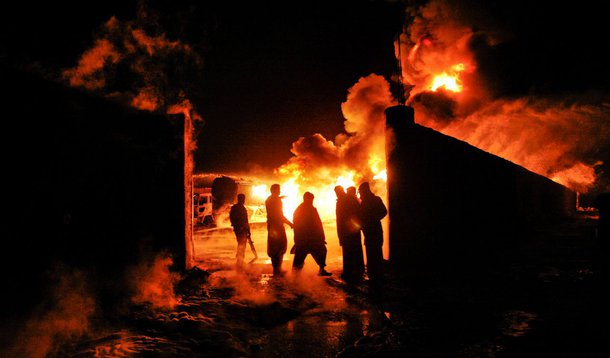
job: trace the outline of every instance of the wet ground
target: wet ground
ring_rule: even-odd
[[[109,328],[65,344],[54,352],[53,356],[203,356],[236,357],[240,356],[271,357],[299,356],[318,357],[341,356],[488,357],[607,357],[608,330],[604,306],[608,301],[603,294],[600,273],[595,261],[594,220],[582,216],[575,220],[538,229],[510,262],[506,270],[431,282],[412,282],[393,274],[389,268],[383,295],[372,295],[366,282],[350,286],[340,279],[341,259],[338,246],[329,244],[328,268],[334,275],[330,277],[318,277],[314,261],[309,256],[299,277],[290,272],[291,254],[285,257],[283,277],[273,277],[266,253],[264,227],[255,228],[253,237],[259,258],[239,272],[235,271],[235,242],[229,230],[198,231],[196,237],[197,268],[189,272],[176,287],[179,303],[171,309],[154,308],[145,304],[135,305]],[[327,225],[328,241],[333,240],[331,226]],[[246,262],[254,257],[248,247]]]

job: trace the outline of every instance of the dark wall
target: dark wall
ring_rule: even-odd
[[[412,265],[414,270],[435,270],[444,267],[450,269],[471,265],[484,269],[480,264],[490,263],[515,246],[528,230],[540,222],[560,219],[572,215],[575,210],[575,193],[549,179],[531,172],[513,163],[478,149],[464,142],[419,125],[413,123],[413,110],[409,107],[393,107],[386,110],[387,126],[394,139],[388,141],[387,151],[390,228],[390,262],[408,266]]]
[[[180,261],[184,253],[184,231],[182,121],[133,110],[57,84],[14,71],[2,72],[3,102],[1,118],[3,145],[4,206],[6,223],[2,225],[2,246],[6,259],[2,260],[1,274],[7,290],[18,294],[7,297],[15,301],[13,306],[2,306],[26,310],[42,298],[47,273],[59,264],[89,273],[92,282],[103,288],[104,284],[115,285],[127,267],[154,253],[168,250]]]

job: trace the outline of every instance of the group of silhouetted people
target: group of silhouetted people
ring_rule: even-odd
[[[349,282],[361,280],[364,272],[364,265],[360,232],[364,233],[364,242],[367,260],[366,270],[371,284],[378,285],[382,283],[383,277],[383,232],[381,221],[387,214],[387,210],[381,198],[372,192],[368,182],[363,182],[358,189],[360,200],[356,195],[356,189],[352,186],[345,191],[341,186],[334,187],[337,198],[336,214],[337,220],[337,231],[343,254],[343,279]]]
[[[367,259],[366,270],[371,285],[379,285],[383,279],[383,232],[381,221],[387,214],[387,210],[381,198],[372,192],[368,182],[363,182],[358,189],[359,199],[355,187],[349,187],[346,192],[342,186],[335,186],[335,192],[337,197],[336,210],[337,232],[343,255],[343,272],[341,276],[346,282],[357,282],[364,278],[365,268],[361,237],[363,232]],[[287,250],[287,238],[285,227],[287,225],[294,229],[294,246],[291,252],[294,256],[292,268],[297,273],[302,269],[307,255],[311,255],[319,267],[319,276],[331,276],[330,272],[325,270],[327,252],[325,235],[321,219],[314,205],[314,195],[309,192],[304,193],[302,202],[295,211],[292,222],[284,216],[280,185],[274,183],[270,189],[270,195],[265,202],[267,217],[267,253],[271,260],[274,276],[281,276],[283,273],[281,269],[283,258]],[[239,194],[237,203],[231,207],[230,218],[237,240],[237,267],[242,268],[246,243],[250,238],[250,230],[245,205],[245,195]]]

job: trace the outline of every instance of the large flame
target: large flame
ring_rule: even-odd
[[[365,174],[346,167],[334,167],[330,166],[319,168],[325,175],[318,177],[304,177],[303,172],[299,166],[293,164],[280,167],[276,172],[279,180],[275,183],[280,184],[284,215],[291,220],[295,210],[302,201],[302,197],[305,192],[312,192],[315,197],[315,204],[323,221],[331,221],[335,219],[335,211],[336,199],[335,186],[341,186],[345,189],[358,186],[358,184],[365,180]],[[385,194],[386,171],[385,166],[384,153],[372,153],[369,157],[367,171],[371,180],[380,190],[381,195]],[[271,183],[253,185],[250,193],[255,202],[263,202],[270,194],[269,190]]]
[[[436,91],[440,88],[443,88],[449,91],[454,92],[460,92],[463,90],[463,86],[459,76],[460,72],[464,71],[465,67],[464,64],[460,63],[452,67],[450,71],[439,74],[434,77],[429,90]]]
[[[474,146],[511,161],[579,192],[588,192],[596,183],[596,166],[602,164],[600,155],[610,136],[610,106],[604,103],[594,104],[591,100],[565,95],[563,100],[545,98],[531,94],[520,97],[501,98],[497,90],[490,90],[499,86],[488,81],[475,71],[480,67],[476,60],[492,61],[484,56],[478,56],[474,52],[484,50],[490,53],[502,40],[497,33],[480,25],[488,22],[459,14],[470,13],[461,3],[443,0],[431,0],[424,6],[408,8],[409,22],[396,43],[395,53],[402,69],[401,77],[409,96],[407,104],[415,108],[415,122],[467,142]]]

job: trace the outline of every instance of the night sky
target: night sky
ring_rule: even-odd
[[[173,1],[171,5],[164,2],[97,1],[80,3],[22,2],[2,11],[2,42],[0,57],[4,70],[34,73],[47,78],[58,78],[61,70],[74,66],[81,53],[91,45],[101,25],[112,16],[124,21],[134,20],[143,8],[147,8],[169,39],[181,41],[193,47],[203,58],[203,66],[193,71],[187,94],[205,121],[196,157],[198,169],[208,171],[242,171],[257,167],[270,170],[284,163],[290,156],[290,144],[300,137],[318,132],[331,139],[344,130],[340,105],[346,99],[347,91],[361,77],[376,73],[388,78],[396,71],[392,42],[404,25],[405,7],[417,2],[371,1],[321,1],[264,3]],[[464,13],[473,17],[473,26],[482,26],[502,34],[502,42],[487,51],[478,51],[479,71],[486,80],[492,83],[496,96],[507,97],[534,94],[559,97],[571,94],[595,97],[597,101],[608,101],[610,82],[605,51],[608,31],[602,1],[583,1],[573,4],[508,1],[475,2],[461,2]]]

